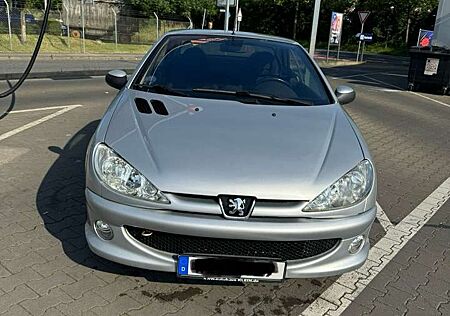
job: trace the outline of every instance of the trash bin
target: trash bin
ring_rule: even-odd
[[[414,47],[409,50],[410,58],[410,63],[408,77],[408,90],[413,91],[418,89],[426,91],[438,91],[443,94],[448,94],[450,91],[450,50],[435,48],[424,48]]]

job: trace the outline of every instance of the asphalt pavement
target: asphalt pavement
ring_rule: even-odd
[[[100,119],[116,91],[106,86],[102,77],[81,76],[70,79],[37,79],[27,81],[14,97],[0,100],[0,249],[0,313],[12,315],[120,315],[347,315],[450,315],[450,136],[450,97],[423,93],[406,91],[407,64],[397,62],[372,61],[362,65],[336,67],[324,69],[333,87],[342,84],[354,86],[358,98],[345,108],[361,129],[373,156],[378,174],[378,202],[383,212],[379,213],[370,237],[373,247],[366,265],[354,272],[331,278],[290,280],[274,284],[228,284],[178,280],[173,274],[154,272],[122,266],[97,257],[88,250],[84,236],[85,209],[83,163],[86,146]],[[3,80],[0,89],[7,87]]]

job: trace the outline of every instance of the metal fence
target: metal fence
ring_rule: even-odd
[[[45,38],[41,48],[41,52],[56,53],[134,53],[138,54],[145,53],[151,44],[166,32],[176,29],[185,29],[191,27],[189,20],[179,21],[160,19],[156,15],[149,17],[138,17],[125,14],[118,8],[104,3],[94,3],[81,5],[80,1],[65,0],[62,5],[61,10],[55,10],[51,11]],[[33,50],[41,27],[44,14],[43,10],[20,9],[1,5],[2,0],[0,2],[0,53],[23,52],[29,53]]]

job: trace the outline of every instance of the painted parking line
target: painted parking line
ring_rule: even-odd
[[[364,289],[387,265],[413,237],[432,217],[450,197],[450,178],[448,178],[432,193],[398,224],[390,228],[384,237],[377,242],[370,250],[368,259],[364,265],[355,271],[345,274],[340,277],[312,303],[301,313],[302,316],[333,315],[341,315],[346,309],[359,295]]]
[[[367,76],[367,75],[363,75],[361,76],[369,80],[385,85],[398,89],[402,91],[406,91],[406,90],[399,86],[393,84],[387,83],[377,79],[370,77]],[[408,93],[410,93],[428,100],[439,104],[448,107],[450,107],[450,104],[440,101],[413,91],[409,91]]]
[[[391,228],[394,226],[382,208],[377,201],[377,215],[376,215],[379,222],[383,228],[386,232]]]
[[[56,112],[48,115],[39,119],[29,123],[5,133],[0,135],[0,141],[4,140],[10,137],[28,129],[38,125],[47,121],[63,114],[74,109],[83,106],[81,105],[69,105]]]
[[[403,77],[407,78],[409,76],[405,74],[386,73],[378,73],[380,74],[390,76]]]
[[[15,114],[32,112],[41,111],[47,111],[52,110],[63,109],[69,107],[66,105],[62,106],[53,106],[37,108],[26,109],[22,110],[18,110],[10,111],[9,114]],[[82,105],[78,105],[76,106],[80,106]]]
[[[368,73],[358,73],[350,75],[340,76],[338,77],[334,76],[331,78],[335,80],[340,79],[346,79],[353,78],[361,76],[366,76],[375,74],[379,74],[381,72],[372,72]]]

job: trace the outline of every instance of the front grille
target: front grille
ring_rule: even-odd
[[[269,241],[251,240],[229,239],[201,237],[182,235],[153,231],[150,236],[143,236],[142,232],[147,230],[139,228],[126,226],[128,233],[138,241],[152,248],[166,252],[176,254],[193,254],[224,255],[246,257],[271,258],[284,260],[295,260],[308,258],[322,254],[334,248],[340,241],[340,239],[305,240],[299,241]]]

